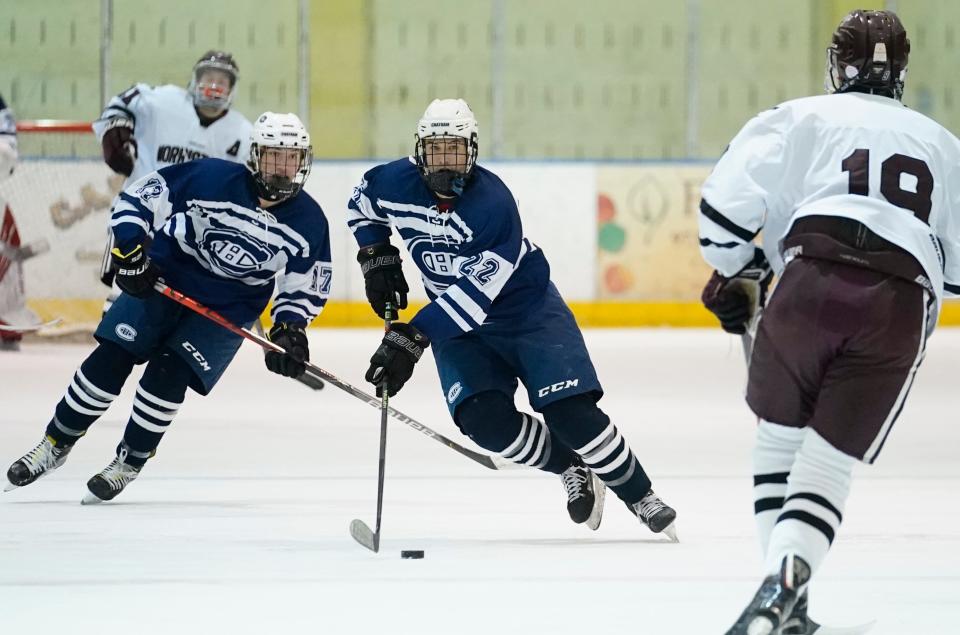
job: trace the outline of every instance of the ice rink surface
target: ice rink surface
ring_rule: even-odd
[[[353,517],[374,524],[379,412],[331,386],[318,393],[266,371],[259,351],[248,343],[209,398],[191,395],[144,473],[114,503],[80,507],[85,481],[110,461],[129,412],[135,381],[75,449],[61,470],[31,486],[0,496],[0,633],[179,633],[578,634],[637,633],[723,634],[752,595],[760,579],[760,556],[754,534],[749,460],[753,420],[741,397],[745,374],[738,341],[717,330],[607,330],[586,332],[587,341],[607,392],[601,404],[631,442],[659,494],[678,509],[681,544],[670,544],[651,534],[610,494],[602,526],[596,533],[570,523],[559,478],[533,471],[488,471],[397,422],[390,422],[383,543],[378,556],[352,541],[347,528]],[[877,620],[876,635],[953,634],[960,630],[960,427],[956,416],[960,330],[935,333],[911,396],[877,465],[859,467],[838,540],[811,590],[812,616],[833,626]],[[3,469],[40,440],[45,422],[90,346],[30,344],[20,354],[0,354],[0,459]],[[310,333],[315,363],[357,386],[379,337],[376,331],[318,330]],[[425,355],[414,378],[391,404],[467,446],[447,416],[432,360]],[[424,549],[424,561],[400,560],[400,549]]]

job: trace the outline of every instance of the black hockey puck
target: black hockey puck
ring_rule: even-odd
[[[401,558],[406,559],[420,559],[424,558],[424,550],[401,550]]]

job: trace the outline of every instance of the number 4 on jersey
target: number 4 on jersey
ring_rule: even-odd
[[[890,156],[881,165],[881,176],[880,187],[881,193],[891,204],[910,211],[923,222],[927,224],[932,206],[933,176],[927,164],[922,160],[897,153]],[[870,151],[866,149],[857,149],[844,159],[841,165],[844,172],[849,172],[849,194],[869,196],[869,167]],[[916,181],[915,191],[904,189],[901,184],[903,175],[913,176]]]

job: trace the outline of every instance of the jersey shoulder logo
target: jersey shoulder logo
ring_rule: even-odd
[[[240,141],[238,138],[232,146],[226,150],[226,155],[235,157],[238,155],[240,146]]]
[[[164,190],[164,186],[158,177],[151,177],[147,182],[137,189],[136,192],[140,199],[146,202],[153,198],[159,198]]]

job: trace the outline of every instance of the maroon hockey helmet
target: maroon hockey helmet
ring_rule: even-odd
[[[902,97],[910,47],[905,28],[896,14],[891,11],[854,10],[843,19],[832,37],[832,42],[827,51],[827,62],[825,88],[828,93],[840,93],[850,91],[867,92],[884,95],[897,99]]]

